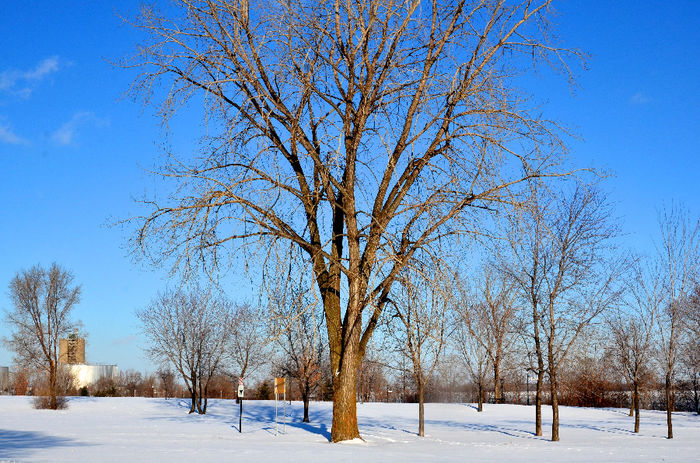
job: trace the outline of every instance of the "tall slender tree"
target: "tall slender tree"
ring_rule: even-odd
[[[673,439],[672,413],[674,406],[673,396],[674,382],[679,351],[682,344],[684,312],[690,301],[698,271],[700,244],[700,220],[693,220],[686,209],[678,205],[673,205],[662,209],[659,215],[659,223],[661,238],[656,259],[656,274],[651,277],[659,279],[665,296],[655,315],[657,326],[657,346],[659,350],[659,358],[664,377],[667,418],[667,439]]]
[[[393,310],[391,321],[387,326],[387,334],[394,342],[400,357],[404,357],[410,366],[410,373],[414,380],[418,397],[419,413],[418,436],[424,436],[424,414],[425,391],[435,370],[442,359],[448,336],[448,317],[452,309],[454,299],[450,285],[451,279],[448,273],[441,271],[441,263],[433,262],[428,265],[413,265],[405,269],[399,278],[399,283],[391,295]]]

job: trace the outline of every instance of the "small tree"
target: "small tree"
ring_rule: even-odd
[[[71,311],[80,299],[80,286],[73,286],[73,274],[54,263],[47,270],[38,265],[28,270],[21,270],[10,282],[10,296],[14,309],[6,314],[6,321],[13,330],[11,337],[4,342],[16,353],[15,364],[32,367],[46,373],[48,399],[45,403],[48,409],[58,409],[59,403],[58,399],[59,339],[67,335],[77,327],[70,317]]]
[[[667,418],[667,439],[673,439],[672,421],[674,380],[677,361],[684,334],[683,327],[684,315],[690,302],[695,280],[698,273],[698,260],[700,241],[700,221],[691,220],[686,210],[678,206],[663,209],[659,216],[659,223],[661,234],[661,240],[656,261],[656,273],[652,278],[658,278],[661,283],[665,297],[655,316],[657,327],[657,345],[664,378]]]
[[[317,300],[313,299],[308,300],[302,292],[295,295],[289,295],[291,300],[277,300],[273,299],[272,303],[278,307],[272,311],[277,314],[276,321],[272,334],[282,352],[282,356],[276,368],[281,376],[288,377],[297,382],[304,408],[303,422],[309,422],[309,404],[312,393],[316,390],[322,377],[322,361],[321,357],[326,347],[322,333],[323,319],[318,315]]]
[[[164,397],[166,400],[173,396],[175,389],[175,375],[169,367],[164,367],[158,370],[157,374],[160,384],[161,389],[162,387]]]
[[[253,374],[269,362],[268,341],[265,331],[267,316],[263,311],[247,304],[236,306],[232,314],[231,329],[226,346],[227,360],[231,363],[233,370],[229,375],[233,377],[245,378]]]
[[[419,407],[419,417],[418,436],[424,436],[424,404],[425,390],[435,369],[439,364],[445,347],[448,327],[447,318],[452,297],[448,282],[452,279],[440,271],[440,266],[434,263],[419,266],[415,264],[404,270],[399,278],[399,285],[391,295],[393,304],[392,322],[387,325],[387,333],[396,343],[398,354],[407,358],[417,391]]]
[[[478,302],[470,305],[460,312],[465,326],[473,340],[481,344],[489,358],[489,363],[493,372],[494,400],[497,404],[503,402],[501,386],[501,368],[512,347],[511,339],[514,333],[513,326],[513,321],[516,310],[515,298],[516,294],[514,282],[507,275],[498,272],[487,264],[483,269],[482,277],[478,282],[477,294]]]
[[[160,294],[146,309],[136,312],[150,344],[147,352],[154,361],[171,365],[181,376],[191,397],[190,413],[196,412],[206,414],[209,381],[221,367],[226,345],[229,341],[232,329],[232,311],[230,303],[221,296],[215,295],[211,289],[202,290],[195,287],[189,291],[167,291]]]
[[[533,191],[535,198],[519,219],[515,229],[524,233],[511,241],[513,256],[511,275],[518,284],[528,308],[530,335],[537,364],[534,368],[538,376],[536,406],[536,432],[541,433],[540,413],[539,408],[544,372],[548,375],[552,409],[552,441],[559,441],[558,373],[579,336],[594,319],[616,304],[622,293],[621,275],[628,265],[616,258],[612,239],[617,235],[617,229],[611,221],[611,209],[604,196],[593,187],[576,182],[572,189],[559,192],[556,196],[536,185]]]

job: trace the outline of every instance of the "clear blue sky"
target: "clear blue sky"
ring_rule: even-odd
[[[158,164],[162,132],[151,110],[122,97],[134,74],[107,63],[129,54],[139,36],[115,14],[133,15],[136,3],[110,1],[66,2],[54,1],[1,2],[0,7],[0,249],[0,310],[11,308],[6,287],[17,270],[55,261],[72,271],[83,289],[83,298],[75,313],[89,333],[87,360],[96,363],[117,363],[120,368],[155,369],[144,357],[134,310],[145,306],[166,283],[167,274],[133,262],[126,252],[127,232],[106,225],[114,218],[128,217],[140,210],[132,200],[153,189],[154,182],[144,169]],[[647,251],[656,232],[656,211],[664,201],[683,201],[695,215],[700,214],[700,2],[695,0],[661,1],[592,1],[564,1],[559,4],[558,31],[562,42],[590,52],[589,70],[581,73],[577,90],[572,96],[565,81],[547,76],[532,80],[532,91],[548,116],[561,120],[584,138],[570,142],[574,164],[611,169],[617,176],[606,183],[632,247]],[[10,365],[12,354],[0,346],[0,365]],[[0,322],[0,336],[8,336],[8,327]]]

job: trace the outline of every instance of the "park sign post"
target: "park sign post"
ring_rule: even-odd
[[[283,377],[276,377],[274,380],[275,408],[276,434],[278,434],[278,401],[280,396],[282,397],[283,407],[283,431],[286,435],[286,379]]]
[[[242,410],[243,406],[244,390],[243,378],[239,377],[238,393],[237,396],[239,400],[240,409],[239,410],[239,433],[243,432],[242,431]]]

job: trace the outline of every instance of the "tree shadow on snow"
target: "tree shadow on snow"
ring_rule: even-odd
[[[160,403],[165,409],[181,411],[181,414],[150,417],[154,420],[167,420],[171,421],[198,420],[217,421],[239,431],[239,405],[232,400],[210,399],[206,415],[186,414],[190,406],[190,401],[186,399],[171,399]],[[286,410],[286,426],[303,430],[312,434],[319,435],[330,441],[331,434],[326,423],[331,421],[329,410],[315,410],[312,402],[309,412],[310,423],[303,423],[303,406],[299,401],[292,404],[287,403]],[[275,406],[274,401],[250,401],[246,400],[243,404],[243,421],[242,425],[244,432],[263,431],[274,435],[277,431],[275,423]],[[280,401],[278,408],[279,431],[282,432],[284,406]]]
[[[20,431],[0,429],[0,460],[12,460],[18,458],[25,458],[29,456],[33,450],[42,450],[60,447],[84,446],[88,444],[81,443],[71,439],[53,436],[44,433],[31,431]]]
[[[300,402],[296,402],[291,405],[287,404],[287,409],[286,426],[303,430],[304,431],[321,436],[330,442],[331,434],[326,423],[332,420],[328,410],[314,410],[313,403],[311,404],[309,412],[310,423],[306,423],[302,422],[303,416],[303,406]],[[252,421],[257,424],[262,424],[262,427],[258,426],[258,429],[274,434],[278,431],[275,422],[275,407],[274,402],[268,403],[261,401],[256,401],[248,404],[244,403],[243,417],[245,421]],[[283,430],[283,419],[284,407],[282,404],[278,404],[277,414],[278,412],[279,430]],[[252,423],[244,423],[244,430],[246,425]]]

